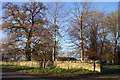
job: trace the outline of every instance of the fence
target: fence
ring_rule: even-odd
[[[21,62],[17,61],[19,62],[0,62],[0,64],[5,65],[15,65],[20,66],[35,67],[36,68],[47,67],[45,68],[50,67],[55,66],[53,67],[58,68],[68,69],[77,68],[75,69],[81,68],[85,69],[92,70],[100,72],[101,71],[101,67],[99,63],[89,62],[89,63],[78,61],[53,61],[55,62],[49,61],[45,61],[47,62],[41,61],[19,61]]]

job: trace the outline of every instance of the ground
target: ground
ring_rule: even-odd
[[[108,73],[96,74],[92,75],[94,74],[89,75],[85,75],[73,76],[63,76],[65,77],[61,76],[56,76],[58,77],[54,76],[49,76],[43,75],[39,76],[33,75],[23,74],[16,72],[15,73],[16,69],[11,69],[13,70],[9,69],[2,69],[2,80],[120,80],[120,72],[118,73]]]

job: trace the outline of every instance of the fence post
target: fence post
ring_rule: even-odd
[[[94,70],[95,72],[96,65],[95,64],[95,60],[93,62]]]

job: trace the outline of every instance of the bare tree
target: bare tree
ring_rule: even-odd
[[[87,32],[86,37],[90,37],[88,38],[89,44],[88,42],[89,46],[89,51],[88,52],[89,58],[92,58],[92,60],[98,59],[98,49],[99,45],[98,44],[100,43],[98,43],[101,39],[102,37],[104,41],[106,37],[105,30],[103,27],[102,29],[103,25],[102,25],[104,18],[104,13],[100,11],[96,10],[91,10],[91,12],[89,14],[87,21],[88,27],[86,28]]]
[[[61,29],[61,26],[62,28],[64,24],[63,23],[65,20],[65,16],[66,14],[64,8],[65,7],[62,3],[57,2],[49,4],[48,3],[48,7],[47,18],[49,23],[49,27],[50,26],[52,31],[51,31],[53,34],[53,39],[54,43],[53,47],[53,51],[52,56],[53,54],[52,59],[54,61],[56,56],[58,53],[57,54],[58,47],[60,47],[59,43],[60,39],[58,38],[60,38],[64,35],[60,34],[63,32],[59,29]]]
[[[70,30],[70,32],[69,32],[72,37],[77,39],[78,41],[79,39],[79,45],[77,41],[76,45],[79,46],[80,50],[80,53],[81,61],[84,60],[84,42],[83,35],[85,26],[86,28],[85,22],[86,24],[87,15],[88,17],[90,8],[89,3],[83,2],[82,3],[78,3],[78,5],[76,2],[74,10],[71,11],[71,17],[72,21],[71,19],[72,24],[72,28]]]
[[[117,56],[118,58],[117,54],[117,50],[118,38],[118,31],[119,33],[118,24],[118,11],[117,11],[110,13],[108,17],[108,25],[110,28],[110,32],[113,36],[114,46],[114,64],[117,64],[118,63],[117,58],[118,60]]]

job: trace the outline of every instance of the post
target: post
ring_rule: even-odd
[[[94,68],[94,72],[96,67],[95,63],[95,59],[93,63]]]

